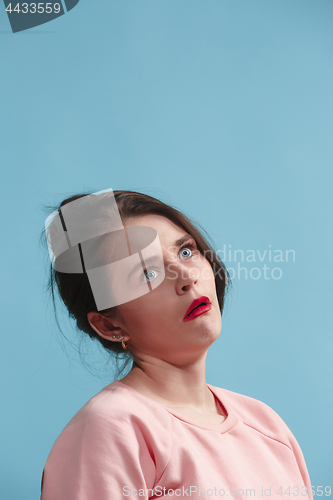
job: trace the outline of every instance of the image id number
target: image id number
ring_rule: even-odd
[[[60,3],[54,3],[56,4],[50,3],[21,3],[23,4],[17,3],[12,9],[12,2],[7,6],[6,11],[10,13],[32,13],[30,14],[38,13],[42,14],[43,13],[54,13],[58,14],[61,9]]]

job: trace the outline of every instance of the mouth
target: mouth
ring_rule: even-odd
[[[183,321],[188,321],[194,319],[199,316],[209,311],[212,307],[212,305],[208,297],[204,296],[194,300],[187,311],[183,319]]]

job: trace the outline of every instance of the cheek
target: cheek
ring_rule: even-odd
[[[158,298],[156,292],[159,288],[127,304],[123,311],[124,322],[129,329],[149,329],[150,324],[153,327],[159,319],[165,316],[166,310],[163,304],[163,300],[157,300]]]
[[[208,261],[206,260],[203,267],[201,271],[201,277],[205,283],[215,283],[215,278],[213,270]]]
[[[207,264],[203,270],[202,277],[202,281],[205,287],[206,287],[211,290],[211,293],[214,293],[217,300],[216,285],[215,278],[215,274],[213,270],[208,261],[207,260]]]

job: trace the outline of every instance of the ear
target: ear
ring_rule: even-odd
[[[111,319],[111,318],[106,317],[99,313],[94,311],[90,311],[87,315],[87,318],[91,326],[96,332],[97,334],[106,339],[112,341],[119,341],[119,338],[123,337],[126,342],[130,338],[125,334],[122,327],[115,318]]]

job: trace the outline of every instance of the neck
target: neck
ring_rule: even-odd
[[[136,360],[133,365],[132,369],[127,376],[122,379],[121,382],[166,406],[174,408],[181,407],[186,407],[204,410],[212,409],[215,405],[214,397],[207,387],[205,372],[207,351],[203,355],[194,361],[186,365],[179,366],[157,359]]]

